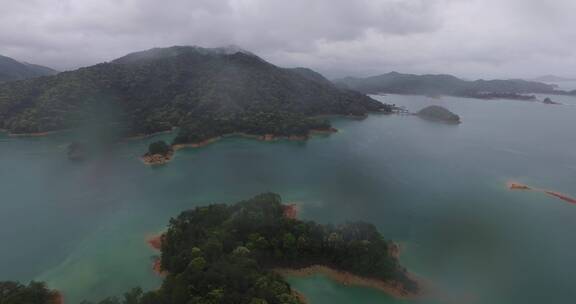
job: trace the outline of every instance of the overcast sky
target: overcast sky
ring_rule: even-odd
[[[452,73],[467,78],[528,77],[550,74],[576,77],[576,0],[163,0],[0,0],[0,53],[20,60],[46,65],[62,70],[76,68],[114,59],[132,51],[176,45],[196,45],[210,47],[234,44],[253,52],[277,65],[310,67],[330,77],[374,75],[392,71],[419,73]]]

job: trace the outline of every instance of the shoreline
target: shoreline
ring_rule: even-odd
[[[565,194],[555,191],[544,189],[538,188],[534,188],[520,183],[518,182],[510,181],[506,184],[508,189],[513,191],[517,190],[522,191],[530,191],[542,193],[557,199],[559,199],[568,203],[572,204],[576,204],[576,198],[573,198]]]
[[[156,166],[165,165],[170,162],[173,158],[174,154],[174,151],[171,151],[165,155],[161,154],[154,154],[152,155],[146,154],[138,158],[146,165],[151,166]]]
[[[158,251],[161,250],[162,241],[163,233],[159,233],[161,234],[152,235],[146,238],[146,243],[153,249]]]
[[[7,130],[0,130],[0,132],[7,133],[8,137],[16,138],[23,137],[21,138],[30,137],[42,137],[52,135],[58,133],[69,131],[69,129],[63,129],[65,130],[47,131],[43,132],[25,133],[11,133]]]
[[[285,218],[292,219],[298,219],[298,216],[300,212],[300,208],[297,204],[293,203],[288,203],[290,204],[284,204],[282,205],[283,211],[283,215]]]
[[[62,293],[60,291],[54,290],[54,294],[51,301],[54,304],[64,304],[64,297]]]
[[[155,132],[148,134],[143,134],[131,136],[125,138],[122,140],[127,141],[138,140],[151,138],[159,135],[170,134],[177,130],[177,127],[174,127],[170,130],[168,130]]]
[[[389,282],[381,280],[363,277],[347,272],[338,270],[322,265],[314,265],[312,266],[297,269],[283,268],[274,268],[273,271],[278,274],[285,277],[307,277],[317,275],[323,275],[340,284],[347,286],[355,286],[371,288],[381,291],[397,299],[410,300],[419,299],[423,299],[423,293],[418,293],[416,294],[407,292],[398,282],[389,281]],[[417,279],[416,282],[420,283]]]
[[[157,234],[146,237],[146,242],[151,249],[155,251],[161,251],[163,233],[159,233],[161,234]],[[162,277],[166,277],[169,273],[166,271],[162,270],[161,260],[161,256],[154,256],[153,258],[152,267],[152,271],[158,276]]]
[[[238,137],[258,140],[260,141],[269,142],[281,140],[298,141],[304,141],[309,140],[311,136],[318,135],[326,135],[336,133],[339,131],[334,128],[324,130],[320,129],[316,129],[310,130],[308,134],[303,136],[296,135],[286,136],[278,136],[271,134],[257,135],[240,132],[236,132],[222,135],[214,137],[198,142],[191,143],[175,144],[172,146],[175,151],[187,148],[199,148],[204,147],[221,140],[225,138],[234,137]]]

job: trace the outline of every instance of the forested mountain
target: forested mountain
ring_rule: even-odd
[[[57,73],[56,71],[49,68],[43,66],[25,63],[17,61],[11,58],[0,55],[0,83],[10,81],[27,79],[37,77],[49,75],[53,75]]]
[[[546,76],[542,76],[532,79],[531,80],[531,81],[544,82],[544,83],[555,82],[571,82],[576,81],[576,78],[570,78],[553,75],[544,75]]]
[[[434,95],[443,95],[486,98],[493,96],[502,96],[514,94],[545,93],[543,94],[574,94],[575,92],[566,92],[556,90],[555,86],[539,82],[522,80],[483,80],[469,81],[461,79],[451,75],[423,75],[403,74],[395,72],[366,78],[354,78],[350,77],[336,80],[334,82],[341,87],[351,89],[370,94],[384,93],[399,94]]]
[[[148,134],[182,126],[178,142],[188,142],[233,132],[242,132],[256,134],[295,135],[305,134],[318,127],[326,127],[326,123],[311,117],[322,114],[363,115],[372,111],[390,111],[390,107],[359,93],[338,88],[319,74],[306,69],[288,69],[277,67],[250,53],[237,48],[220,48],[210,49],[197,47],[178,46],[167,48],[159,48],[131,54],[110,62],[52,76],[0,85],[0,127],[14,133],[44,132],[77,127],[88,121],[105,116],[106,122],[123,123],[126,135]]]

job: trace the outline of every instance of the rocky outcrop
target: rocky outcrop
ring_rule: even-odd
[[[145,165],[164,165],[168,163],[172,158],[174,153],[172,152],[174,151],[171,151],[165,154],[151,154],[147,153],[141,158]]]

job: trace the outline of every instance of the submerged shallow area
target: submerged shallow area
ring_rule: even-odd
[[[512,180],[576,196],[576,121],[576,98],[558,96],[553,99],[567,105],[555,106],[529,102],[500,100],[488,101],[446,97],[435,99],[416,96],[388,95],[380,99],[407,107],[413,112],[432,104],[442,105],[462,117],[462,125],[435,124],[412,116],[371,115],[366,120],[334,119],[333,124],[340,132],[327,136],[318,136],[306,142],[263,142],[239,138],[229,138],[199,149],[180,149],[166,166],[152,168],[143,165],[138,158],[152,141],[172,138],[170,134],[122,143],[99,157],[85,162],[69,162],[66,157],[67,144],[78,135],[65,133],[36,138],[9,138],[0,134],[0,183],[3,197],[0,204],[0,239],[4,241],[0,253],[0,280],[46,280],[50,287],[63,291],[67,304],[118,294],[132,287],[156,288],[161,281],[151,270],[156,252],[148,247],[146,238],[161,231],[171,217],[188,208],[214,202],[235,202],[265,191],[278,192],[286,201],[297,203],[302,218],[328,223],[362,220],[374,223],[385,236],[403,244],[402,262],[412,271],[432,281],[442,290],[473,303],[569,303],[576,295],[572,285],[576,278],[572,264],[576,257],[576,206],[536,193],[508,190],[505,182]],[[314,303],[345,303],[345,299],[356,299],[362,303],[407,303],[370,289],[341,286],[321,276],[289,280]]]

